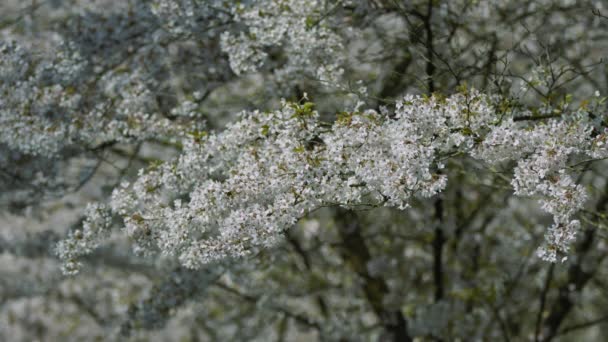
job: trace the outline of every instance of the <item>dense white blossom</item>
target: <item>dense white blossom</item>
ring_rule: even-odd
[[[554,216],[554,223],[547,233],[546,245],[539,250],[539,256],[546,260],[555,261],[558,253],[565,253],[575,238],[580,222],[572,219],[574,213],[583,208],[588,195],[581,185],[577,185],[567,172],[567,163],[571,155],[588,153],[594,155],[589,149],[592,143],[591,127],[587,119],[579,117],[573,119],[553,120],[532,126],[525,124],[518,129],[512,121],[509,127],[502,124],[488,134],[489,138],[484,140],[479,157],[493,164],[505,160],[513,160],[517,161],[512,182],[515,194],[523,196],[538,196],[543,210]]]
[[[82,227],[70,232],[67,240],[61,241],[57,246],[57,252],[60,258],[66,260],[63,270],[66,274],[76,273],[81,265],[77,258],[82,255],[90,253],[99,246],[102,241],[109,236],[111,222],[111,218],[108,214],[104,205],[96,204],[88,204],[85,213],[86,217],[83,222]]]
[[[345,58],[342,40],[326,23],[326,12],[331,11],[331,6],[341,6],[341,1],[334,3],[324,0],[291,0],[287,1],[258,0],[245,3],[238,3],[232,9],[235,21],[243,24],[247,30],[236,33],[226,32],[222,34],[221,44],[224,51],[228,54],[232,70],[237,74],[257,71],[265,64],[270,63],[268,52],[272,47],[281,47],[287,58],[285,63],[274,68],[274,73],[279,81],[291,82],[295,78],[309,77],[329,85],[339,83],[343,71],[342,64]]]
[[[512,116],[501,118],[494,107],[495,99],[471,90],[448,97],[437,96],[425,97],[408,95],[397,104],[394,116],[384,116],[372,110],[339,113],[333,125],[321,121],[312,103],[283,103],[282,109],[272,112],[244,112],[241,119],[219,133],[196,132],[183,141],[184,151],[177,161],[165,163],[142,173],[132,186],[125,184],[115,190],[112,199],[112,211],[123,218],[127,234],[132,238],[138,252],[174,255],[188,268],[198,268],[207,263],[229,257],[242,257],[258,249],[275,245],[287,230],[303,217],[319,208],[329,206],[390,206],[406,209],[412,196],[431,197],[444,189],[448,180],[442,169],[449,157],[467,153],[492,165],[507,161],[515,162],[512,183],[515,195],[537,197],[542,208],[554,217],[554,225],[547,230],[546,245],[538,253],[545,259],[555,262],[557,253],[566,254],[581,224],[572,218],[585,204],[587,193],[567,172],[568,157],[586,152],[592,140],[591,129],[582,112],[574,119],[552,119],[545,123],[515,123]]]

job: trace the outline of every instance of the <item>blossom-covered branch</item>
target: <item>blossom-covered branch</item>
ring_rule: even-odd
[[[567,165],[569,157],[586,154],[594,156],[607,154],[585,110],[542,122],[514,122],[513,111],[498,113],[496,105],[498,99],[470,90],[447,97],[436,95],[429,97],[407,96],[397,104],[393,115],[370,110],[339,113],[334,124],[322,122],[312,103],[283,103],[282,109],[272,112],[243,112],[239,120],[220,133],[195,132],[183,142],[185,150],[178,160],[161,164],[140,172],[140,177],[132,184],[125,183],[115,190],[111,200],[112,213],[122,217],[127,234],[133,239],[137,251],[177,256],[184,266],[195,268],[220,259],[245,256],[258,249],[274,246],[295,222],[320,207],[337,205],[352,208],[360,206],[389,206],[406,209],[412,196],[431,197],[444,189],[448,180],[443,170],[447,157],[466,153],[492,166],[514,163],[512,186],[516,195],[537,197],[543,209],[554,217],[554,224],[547,230],[546,245],[539,249],[539,256],[552,262],[565,255],[581,224],[573,217],[583,206],[587,197],[586,191],[570,175]]]

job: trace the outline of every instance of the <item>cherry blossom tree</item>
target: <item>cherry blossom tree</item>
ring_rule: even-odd
[[[236,2],[213,0],[35,0],[30,2],[7,0],[0,4],[0,224],[0,337],[14,341],[97,340],[260,340],[379,341],[597,340],[608,335],[607,285],[603,262],[608,252],[605,233],[608,180],[605,170],[608,153],[608,70],[604,58],[608,50],[608,10],[600,0],[479,1],[471,0],[251,0]]]

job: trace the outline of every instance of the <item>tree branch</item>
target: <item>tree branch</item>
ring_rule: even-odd
[[[413,341],[408,332],[407,322],[401,310],[385,308],[384,297],[389,294],[389,290],[388,286],[383,278],[369,274],[367,266],[371,258],[371,254],[361,234],[361,228],[358,222],[358,218],[354,212],[343,209],[338,209],[336,214],[337,216],[337,228],[343,241],[342,250],[344,258],[350,266],[363,280],[363,290],[366,298],[379,320],[385,331],[389,335],[385,340],[404,342]]]

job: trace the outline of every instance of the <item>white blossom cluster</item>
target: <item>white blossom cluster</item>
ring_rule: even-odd
[[[103,240],[109,236],[111,224],[111,217],[103,204],[88,204],[85,210],[86,219],[83,222],[82,227],[69,232],[68,238],[58,243],[56,251],[59,257],[65,261],[62,270],[66,274],[73,274],[77,273],[81,263],[77,260],[79,256],[88,254],[95,250]]]
[[[568,156],[577,153],[581,153],[589,138],[589,131],[586,126],[575,123],[552,120],[546,125],[532,131],[530,139],[535,140],[531,142],[536,148],[532,154],[518,163],[512,183],[517,195],[532,196],[541,196],[541,208],[554,216],[554,223],[549,229],[546,237],[547,245],[538,250],[539,256],[544,259],[555,261],[557,256],[557,252],[567,252],[570,245],[574,240],[580,225],[579,220],[572,220],[572,216],[583,207],[587,198],[586,191],[581,185],[577,185],[571,176],[567,174],[565,169]]]
[[[267,0],[258,0],[245,3],[238,3],[231,10],[234,15],[234,21],[243,24],[246,30],[235,32],[225,31],[221,37],[222,50],[228,54],[231,68],[237,75],[257,71],[264,65],[276,63],[270,55],[273,48],[282,48],[285,62],[271,67],[279,81],[289,81],[293,78],[305,76],[326,83],[334,84],[339,81],[343,72],[341,65],[345,58],[342,40],[327,24],[326,13],[334,6],[339,6],[340,2],[330,6],[330,1],[320,0],[287,0],[283,1]]]
[[[80,57],[79,52],[68,47],[53,59],[38,59],[13,42],[0,43],[0,66],[2,82],[0,86],[0,141],[15,150],[32,155],[52,156],[64,148],[78,145],[91,147],[111,141],[132,141],[178,134],[183,130],[180,125],[160,116],[152,105],[154,94],[141,83],[137,83],[133,75],[108,74],[100,76],[100,92],[96,94],[97,103],[90,103],[91,99],[82,96],[88,85],[82,74],[88,72],[88,63]]]
[[[492,98],[471,90],[445,98],[441,96],[424,97],[408,95],[398,103],[393,117],[370,110],[340,114],[333,124],[321,122],[311,102],[301,104],[284,102],[281,110],[269,113],[245,112],[240,120],[216,135],[197,131],[184,141],[184,152],[178,161],[153,166],[149,171],[141,171],[139,179],[132,185],[125,183],[113,192],[111,211],[123,218],[127,232],[140,252],[176,256],[186,267],[195,268],[216,260],[247,255],[259,248],[273,246],[292,225],[304,216],[320,207],[338,205],[350,207],[386,205],[405,209],[412,196],[432,197],[446,187],[447,176],[442,174],[443,162],[454,155],[466,153],[492,164],[507,160],[516,161],[512,185],[517,195],[537,196],[543,209],[554,216],[555,224],[548,230],[545,247],[538,253],[545,259],[554,261],[558,252],[566,252],[580,224],[571,218],[584,204],[586,193],[565,170],[569,155],[585,152],[591,140],[591,131],[582,115],[577,119],[552,120],[536,124],[514,122],[512,117],[497,116]]]
[[[28,52],[13,42],[0,43],[0,64],[1,76],[0,93],[2,97],[0,101],[0,136],[1,142],[26,153],[47,155],[57,152],[66,140],[68,127],[64,121],[66,117],[64,112],[75,109],[79,104],[80,95],[74,93],[64,92],[64,88],[61,83],[69,83],[69,76],[78,73],[79,68],[76,63],[69,73],[64,73],[65,78],[58,83],[45,86],[45,71],[55,67],[45,63],[36,65]]]
[[[182,0],[178,1],[170,0],[154,0],[150,2],[150,11],[161,20],[164,29],[176,36],[201,35],[206,35],[210,37],[214,34],[209,28],[214,27],[221,28],[221,26],[230,20],[232,16],[229,10],[232,5],[230,2],[219,0]],[[205,26],[200,24],[205,22]]]
[[[513,122],[512,118],[505,120],[488,133],[474,156],[494,165],[502,161],[510,160],[517,161],[513,179],[511,183],[516,195],[538,197],[542,209],[553,216],[554,222],[546,233],[546,244],[538,250],[538,255],[545,260],[556,261],[558,254],[565,255],[575,238],[581,222],[572,218],[583,207],[587,198],[587,193],[583,186],[577,184],[568,172],[569,156],[587,154],[593,157],[606,153],[598,151],[598,145],[592,143],[599,138],[593,138],[591,122],[581,112],[563,119],[552,119],[545,123],[534,125]]]

